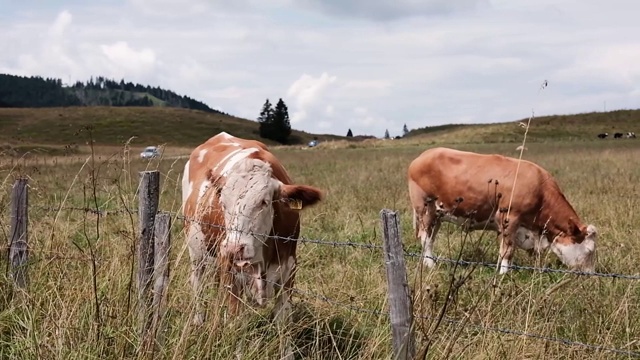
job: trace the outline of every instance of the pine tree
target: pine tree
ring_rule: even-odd
[[[288,139],[291,134],[291,127],[289,118],[288,109],[281,97],[276,105],[275,110],[273,114],[273,135],[272,139],[279,142],[283,144],[287,143]]]
[[[259,123],[259,133],[261,137],[271,139],[273,132],[272,127],[273,129],[273,117],[274,113],[273,112],[272,105],[267,98],[257,119]]]
[[[348,137],[353,137],[353,135],[351,129],[348,129],[348,131],[346,135]]]
[[[409,131],[406,124],[404,124],[403,129],[403,137],[406,136],[406,135]]]
[[[385,139],[389,139],[390,137],[388,130],[387,128],[385,131],[384,138]]]

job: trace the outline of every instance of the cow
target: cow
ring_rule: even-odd
[[[636,138],[636,136],[634,132],[628,132],[626,136],[628,138]]]
[[[621,138],[623,137],[623,133],[614,133],[614,138],[616,139]]]
[[[601,133],[597,135],[599,137],[597,138],[603,139],[607,137],[608,135],[608,133]]]
[[[432,250],[434,241],[442,221],[460,225],[467,232],[484,229],[497,232],[501,239],[497,269],[501,275],[508,271],[516,246],[525,250],[531,255],[550,248],[567,267],[588,272],[594,272],[597,231],[594,225],[585,225],[565,197],[558,184],[548,171],[533,162],[521,160],[518,170],[518,159],[495,154],[482,154],[440,147],[424,151],[410,162],[407,172],[410,202],[413,209],[413,221],[414,235],[422,244],[423,264],[430,269],[435,265]],[[516,171],[518,180],[514,185]],[[507,209],[510,200],[512,205]]]
[[[231,314],[237,314],[241,297],[245,294],[254,305],[264,308],[267,300],[275,297],[276,288],[280,288],[271,314],[277,320],[284,320],[290,312],[290,297],[295,277],[297,263],[296,248],[300,232],[300,211],[322,201],[323,191],[316,187],[294,183],[284,166],[262,142],[236,137],[222,131],[195,148],[191,153],[184,167],[182,183],[182,209],[185,221],[184,229],[191,262],[190,280],[196,308],[192,323],[199,326],[204,322],[204,316],[199,298],[202,288],[202,279],[206,258],[213,257],[222,286],[231,290],[227,305]]]

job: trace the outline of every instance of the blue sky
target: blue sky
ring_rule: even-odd
[[[0,73],[49,76],[74,81],[100,75],[168,88],[238,116],[255,120],[266,97],[275,103],[281,96],[288,105],[293,128],[319,133],[345,134],[350,127],[355,134],[383,135],[386,128],[393,135],[400,134],[404,123],[410,128],[449,123],[471,123],[505,121],[527,118],[533,110],[538,115],[601,111],[605,102],[608,110],[640,107],[640,28],[636,18],[640,3],[632,1],[560,0],[424,0],[398,0],[394,2],[379,0],[237,0],[233,2],[217,0],[34,1],[0,1]],[[538,91],[546,79],[549,86]]]

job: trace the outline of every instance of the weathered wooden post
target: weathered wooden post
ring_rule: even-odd
[[[28,258],[28,180],[25,178],[20,178],[15,181],[12,189],[11,204],[11,232],[9,253],[10,277],[18,288],[26,288],[28,281],[26,265]]]
[[[387,209],[382,209],[381,214],[383,233],[383,249],[388,285],[388,296],[390,307],[390,314],[394,359],[413,359],[415,355],[415,343],[413,327],[413,317],[410,291],[408,285],[402,244],[400,236],[400,228],[397,213]]]
[[[169,280],[169,257],[170,243],[171,213],[167,212],[162,212],[157,214],[154,230],[155,235],[154,264],[154,282],[152,308],[153,308],[152,330],[157,344],[163,345],[164,341],[164,320],[167,287]]]
[[[155,170],[153,171],[144,171],[140,172],[139,199],[139,224],[137,253],[138,263],[137,281],[139,324],[140,337],[143,343],[150,325],[151,315],[150,308],[152,304],[151,288],[152,278],[154,267],[154,226],[159,205],[160,179],[159,172]]]

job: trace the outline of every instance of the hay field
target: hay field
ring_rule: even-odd
[[[185,159],[139,161],[136,152],[108,150],[87,162],[36,162],[2,167],[2,233],[9,233],[9,193],[15,175],[27,175],[30,179],[29,201],[30,283],[26,293],[11,293],[6,275],[0,276],[0,358],[15,359],[125,359],[137,358],[136,297],[132,273],[137,225],[137,194],[138,171],[157,168],[161,173],[161,210],[180,212],[180,177]],[[640,280],[512,271],[494,284],[495,271],[488,267],[474,268],[441,264],[434,272],[418,274],[417,259],[407,257],[410,285],[414,290],[418,350],[429,344],[428,358],[477,359],[517,358],[522,359],[607,359],[629,357],[535,337],[544,336],[640,353]],[[191,327],[191,291],[188,281],[189,262],[179,219],[174,219],[165,346],[155,358],[170,359],[259,359],[276,358],[284,337],[293,339],[299,359],[390,359],[391,353],[389,318],[378,313],[388,311],[385,272],[381,250],[301,243],[294,304],[295,324],[280,333],[264,319],[269,309],[249,310],[223,328],[213,326],[210,314],[203,328]],[[326,201],[304,211],[302,234],[304,238],[382,244],[379,214],[382,207],[400,211],[405,251],[416,252],[421,248],[412,235],[405,172],[409,162],[427,146],[395,140],[393,146],[365,148],[278,149],[274,151],[297,181],[321,187],[326,191]],[[638,274],[640,206],[640,169],[634,165],[640,154],[640,142],[626,140],[601,142],[528,144],[524,157],[542,165],[555,175],[570,202],[585,221],[597,225],[599,232],[597,272]],[[475,234],[467,238],[453,226],[443,225],[433,251],[438,256],[491,263],[496,262],[498,246],[494,234]],[[517,250],[514,264],[564,269],[552,253],[539,260]],[[456,148],[516,155],[514,144],[455,144]],[[101,209],[134,209],[101,217],[76,210],[53,211],[54,207],[94,207],[96,202]],[[217,308],[215,288],[206,293],[210,309]],[[434,322],[446,304],[445,318],[464,322]],[[519,331],[536,336],[519,336]],[[6,255],[0,264],[6,269]]]

